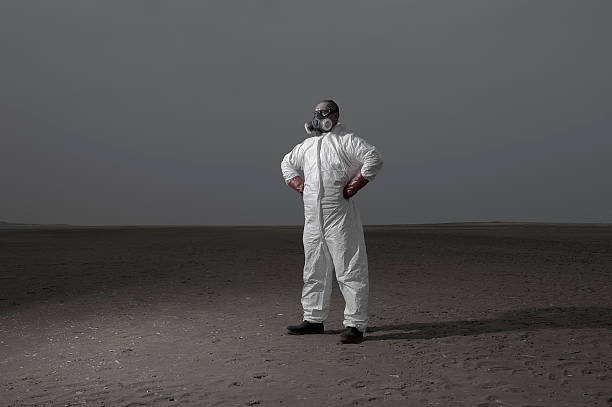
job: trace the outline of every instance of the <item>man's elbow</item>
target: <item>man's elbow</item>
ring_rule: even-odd
[[[380,161],[373,162],[368,165],[364,165],[361,170],[363,177],[370,181],[374,180],[383,167],[383,163],[381,159]]]

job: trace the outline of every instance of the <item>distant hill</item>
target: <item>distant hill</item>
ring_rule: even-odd
[[[14,222],[0,221],[0,229],[5,228],[5,229],[24,228],[50,227],[66,227],[71,225],[65,224],[36,224],[18,223]]]

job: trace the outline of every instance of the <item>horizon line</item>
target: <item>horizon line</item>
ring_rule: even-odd
[[[100,224],[80,225],[55,223],[51,224],[21,223],[13,222],[0,221],[0,229],[21,228],[126,228],[188,228],[207,227],[230,228],[290,228],[303,227],[303,224],[193,224]],[[612,226],[612,222],[563,222],[541,221],[464,221],[442,222],[410,223],[376,224],[363,224],[363,228],[374,227],[398,227],[433,226],[498,226],[541,225],[556,226]]]

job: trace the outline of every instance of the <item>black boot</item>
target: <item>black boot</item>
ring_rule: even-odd
[[[324,334],[324,323],[312,323],[307,321],[303,321],[300,325],[295,325],[287,326],[288,334],[294,335],[313,334]]]
[[[359,343],[363,341],[363,333],[356,328],[354,327],[346,327],[344,331],[341,333],[341,337],[340,339],[342,343]]]

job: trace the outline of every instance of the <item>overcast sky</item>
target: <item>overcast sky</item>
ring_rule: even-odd
[[[381,150],[385,165],[378,178],[357,195],[364,224],[378,224],[496,220],[572,222],[612,222],[612,54],[610,50],[612,1],[346,1],[342,2],[236,1],[1,1],[0,7],[0,220],[37,223],[110,224],[302,224],[303,210],[299,195],[284,185],[279,167],[283,155],[307,136],[302,128],[319,99],[334,98],[341,107],[341,122]]]

